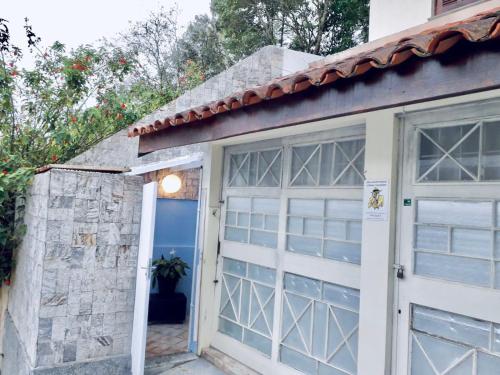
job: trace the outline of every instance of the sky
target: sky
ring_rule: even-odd
[[[122,31],[126,30],[130,21],[137,21],[145,19],[151,11],[157,10],[162,6],[169,8],[177,4],[180,11],[179,18],[179,24],[184,28],[198,14],[209,13],[210,0],[152,0],[16,0],[0,0],[0,18],[8,19],[13,43],[25,50],[26,44],[23,26],[25,17],[29,18],[35,33],[42,38],[42,45],[51,45],[56,39],[72,49],[81,44],[91,43],[103,37],[112,38]],[[24,62],[29,65],[29,56]]]

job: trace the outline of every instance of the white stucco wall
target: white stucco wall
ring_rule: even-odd
[[[426,22],[431,17],[433,8],[433,0],[370,0],[370,7],[369,32],[369,40],[371,41],[409,28]]]

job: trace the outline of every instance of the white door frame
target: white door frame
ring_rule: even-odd
[[[132,357],[132,375],[142,375],[144,372],[145,350],[146,346],[147,326],[149,298],[151,274],[151,263],[153,247],[156,210],[157,188],[157,182],[151,182],[143,186],[143,194],[140,235],[139,251],[137,269],[135,300],[131,355]]]
[[[158,182],[152,182],[144,185],[141,221],[141,231],[138,257],[134,314],[131,354],[132,358],[132,375],[143,375],[144,371],[148,316],[149,298],[151,284],[152,258],[156,212],[157,192]],[[201,273],[201,262],[203,247],[200,237],[202,239],[201,227],[203,211],[202,195],[203,153],[195,153],[190,155],[131,168],[127,175],[138,175],[167,168],[178,171],[182,170],[199,168],[200,173],[195,242],[195,254],[193,268],[192,294],[190,304],[191,312],[189,322],[189,350],[196,353],[197,349],[199,303],[200,299]],[[143,257],[145,261],[139,262]]]

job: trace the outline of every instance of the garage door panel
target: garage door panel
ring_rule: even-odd
[[[225,206],[221,216],[219,285],[218,332],[213,343],[227,353],[263,373],[324,375],[329,374],[356,374],[357,362],[357,334],[359,299],[361,241],[362,189],[364,169],[364,138],[359,127],[326,133],[284,139],[226,149],[225,182],[222,199]],[[264,358],[254,362],[256,354]],[[325,329],[325,324],[330,324],[331,330]]]

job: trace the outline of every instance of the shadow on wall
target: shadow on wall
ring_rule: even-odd
[[[167,259],[171,257],[171,252],[175,250],[175,255],[178,256],[188,264],[190,268],[187,272],[187,276],[180,280],[176,291],[185,294],[189,305],[191,294],[196,226],[197,208],[198,202],[195,200],[186,200],[159,198],[157,201],[154,243],[153,260],[159,259],[162,255]],[[151,293],[158,293],[157,287],[151,289]]]

